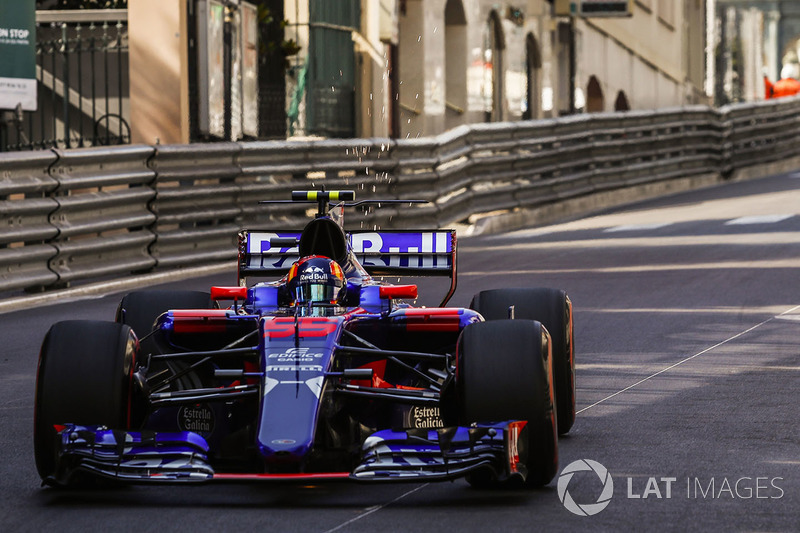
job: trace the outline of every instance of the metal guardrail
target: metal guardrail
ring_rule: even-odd
[[[583,115],[549,120],[463,126],[433,138],[400,140],[378,139],[282,141],[156,146],[129,146],[0,154],[0,293],[18,290],[35,291],[66,286],[73,282],[233,259],[236,254],[236,234],[241,227],[301,228],[308,219],[305,205],[258,205],[258,199],[287,199],[289,190],[320,186],[355,189],[360,198],[427,199],[431,204],[373,209],[356,218],[364,228],[441,227],[485,213],[508,213],[635,186],[712,173],[727,175],[739,169],[800,156],[800,99],[784,99],[717,109],[701,106],[657,111]]]
[[[156,237],[150,228],[156,220],[156,215],[148,209],[156,194],[152,187],[156,173],[146,166],[153,153],[153,148],[145,146],[124,146],[117,148],[103,148],[83,150],[53,150],[58,158],[50,167],[49,173],[59,184],[51,196],[58,206],[49,215],[50,223],[59,233],[47,242],[55,247],[58,254],[49,261],[49,268],[58,275],[58,283],[63,284],[82,279],[149,270],[157,264],[148,249]]]

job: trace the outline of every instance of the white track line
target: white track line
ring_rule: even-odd
[[[732,225],[747,225],[766,224],[777,223],[786,220],[795,216],[794,214],[778,214],[776,215],[768,215],[746,216],[730,220],[729,220],[723,224],[727,226]]]
[[[413,489],[384,504],[371,507],[361,514],[333,528],[326,531],[325,533],[331,533],[339,530],[359,520],[384,508],[428,486],[430,483],[426,483]]]
[[[800,309],[800,304],[776,316],[770,318],[720,342],[657,372],[594,403],[577,411],[576,415],[585,411],[632,389],[666,372],[732,341],[778,318],[781,318],[799,309]]]
[[[666,223],[633,224],[623,225],[608,228],[604,230],[604,233],[626,232],[629,231],[645,231],[659,229],[673,224],[671,221]]]
[[[576,414],[579,414],[606,401],[632,389],[645,382],[698,357],[734,340],[776,319],[792,313],[800,308],[800,304],[778,315],[772,317],[722,341],[697,353],[642,379],[637,382],[594,403],[577,411]],[[394,503],[428,486],[428,482],[407,492],[384,504],[371,507],[361,514],[333,528],[326,531],[325,533],[333,533]]]

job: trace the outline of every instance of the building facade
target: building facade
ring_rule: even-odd
[[[631,0],[629,18],[575,18],[556,16],[552,1],[500,2],[489,0],[360,0],[360,38],[353,38],[357,66],[354,101],[359,102],[358,136],[386,136],[409,138],[439,134],[461,124],[491,121],[509,121],[552,117],[572,113],[656,108],[708,102],[704,88],[705,76],[706,2],[702,0]]]
[[[797,56],[800,45],[800,3],[795,0],[711,0],[716,6],[717,15],[731,8],[741,12],[752,10],[763,14],[762,35],[764,64],[768,76],[774,80],[779,74],[788,53],[791,59]]]
[[[546,0],[276,0],[268,3],[282,6],[285,40],[294,42],[300,51],[283,63],[266,67],[285,71],[285,106],[286,136],[411,138],[436,135],[463,124],[555,117],[569,113],[659,108],[706,102],[704,87],[705,76],[706,0],[629,0],[629,16],[622,18],[584,18],[555,15],[556,3]],[[146,104],[149,123],[145,132],[136,126],[137,114],[131,116],[135,139],[146,142],[187,139],[186,109],[192,110],[192,78],[180,67],[191,32],[182,28],[193,3],[140,0],[131,6],[131,80],[141,75],[133,69],[152,71],[152,46],[170,52],[169,71],[175,73],[168,87],[181,92],[163,99],[169,113],[161,113],[153,103],[153,93],[162,94],[161,88],[145,87],[131,91],[132,110]],[[163,35],[181,42],[158,43],[150,31],[147,18],[166,19],[176,24]],[[156,118],[175,117],[177,133],[159,135]],[[281,105],[279,97],[269,105]],[[141,40],[135,34],[145,30]]]
[[[709,40],[716,51],[712,70],[708,77],[714,89],[715,104],[723,104],[728,102],[757,100],[764,97],[763,76],[774,82],[780,79],[782,67],[788,63],[797,63],[800,56],[800,3],[795,0],[709,0],[714,17],[714,31]]]
[[[648,109],[702,103],[708,103],[704,88],[705,72],[706,2],[702,0],[634,0],[630,18],[588,18],[579,20],[577,25],[579,45],[577,87],[585,92],[587,112],[632,109]]]
[[[407,0],[400,4],[398,16],[398,72],[400,80],[398,94],[400,137],[413,137],[434,135],[462,124],[490,121],[509,121],[550,116],[554,113],[552,98],[555,86],[553,61],[558,55],[553,51],[551,25],[551,4],[542,0],[520,5],[479,0]]]

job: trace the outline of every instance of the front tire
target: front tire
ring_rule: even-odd
[[[52,480],[55,473],[58,448],[55,424],[102,425],[114,429],[129,429],[131,421],[132,377],[138,350],[138,341],[130,327],[118,323],[79,320],[59,322],[52,326],[46,335],[42,345],[37,373],[34,420],[34,452],[38,473],[44,481]]]
[[[553,376],[549,335],[540,322],[527,320],[499,320],[470,324],[462,332],[458,340],[456,376],[460,424],[465,425],[476,422],[528,421],[520,436],[520,457],[529,470],[527,479],[529,485],[539,486],[549,483],[556,474],[558,463],[558,445],[556,419],[552,382]],[[477,472],[467,478],[472,485],[483,486],[487,484],[485,474]]]

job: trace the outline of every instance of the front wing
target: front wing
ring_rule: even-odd
[[[59,449],[55,474],[46,483],[64,486],[80,473],[132,483],[156,482],[189,483],[218,481],[293,480],[316,480],[347,479],[366,482],[385,481],[434,481],[458,478],[479,470],[489,470],[499,480],[515,477],[526,479],[527,469],[520,456],[519,435],[526,422],[507,422],[501,424],[435,429],[418,429],[399,431],[385,430],[374,433],[363,442],[360,463],[352,472],[331,472],[284,474],[215,472],[208,460],[209,446],[201,435],[191,432],[118,431],[99,426],[66,425],[58,428]]]

